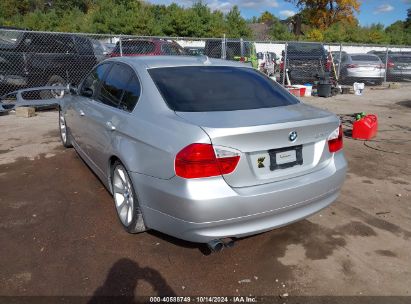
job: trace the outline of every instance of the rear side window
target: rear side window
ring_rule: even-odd
[[[176,111],[189,112],[228,111],[278,107],[299,103],[298,99],[295,98],[279,85],[259,72],[249,68],[231,67],[221,67],[188,66],[182,67],[159,68],[149,69],[149,73],[166,102],[171,109]]]
[[[122,99],[124,91],[127,87],[129,81],[133,74],[133,71],[129,67],[122,65],[118,64],[114,64],[103,81],[100,89],[100,93],[97,98],[100,101],[105,104],[113,107],[117,107]]]
[[[133,75],[131,79],[129,81],[126,88],[125,87],[124,93],[122,99],[120,103],[120,109],[130,112],[133,110],[139,98],[141,89],[139,81],[135,75]]]
[[[380,61],[379,57],[371,55],[351,55],[351,59],[354,61],[373,61],[377,62]]]

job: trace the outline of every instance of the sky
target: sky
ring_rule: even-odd
[[[229,11],[232,6],[237,5],[240,9],[243,16],[248,19],[254,16],[259,16],[265,9],[281,19],[284,19],[293,15],[299,10],[292,4],[283,0],[202,0],[212,9],[218,9],[224,12]],[[381,23],[387,26],[398,20],[405,20],[407,8],[411,8],[411,0],[361,0],[361,5],[360,12],[357,16],[361,25],[366,26],[375,23]],[[148,0],[149,2],[157,4],[170,4],[173,2],[183,6],[191,6],[194,0]]]

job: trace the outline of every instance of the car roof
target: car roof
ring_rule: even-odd
[[[411,53],[393,53],[388,56],[392,57],[411,57]]]
[[[143,64],[148,68],[175,67],[184,66],[220,66],[247,67],[252,68],[244,63],[234,61],[224,60],[220,59],[210,58],[206,56],[124,56],[122,57],[117,57],[106,60],[105,62],[110,61],[114,62],[119,61],[130,65],[136,67]]]
[[[369,53],[350,53],[347,55],[354,56],[361,56],[359,55],[364,56],[369,56],[376,57],[380,58],[375,54]]]
[[[123,39],[120,41],[124,44],[133,44],[143,42],[147,42],[155,44],[171,44],[175,43],[174,41],[170,40],[161,39],[157,38],[140,38],[136,39]],[[116,44],[120,44],[118,40]]]

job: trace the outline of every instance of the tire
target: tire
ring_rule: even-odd
[[[47,99],[56,98],[60,99],[60,98],[64,97],[64,91],[52,90],[46,90],[44,91],[40,91],[39,96],[43,99]],[[47,86],[64,86],[67,84],[65,80],[60,76],[56,75],[52,75],[49,79],[46,85]]]
[[[112,165],[111,178],[113,194],[113,198],[118,217],[125,230],[130,233],[140,233],[147,230],[138,200],[138,199],[131,180],[124,166],[118,160]]]
[[[62,143],[65,148],[70,148],[72,147],[70,134],[66,123],[65,118],[60,108],[59,109],[59,128],[60,138]]]

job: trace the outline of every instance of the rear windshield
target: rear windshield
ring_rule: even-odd
[[[153,53],[155,49],[155,44],[149,41],[122,41],[121,45],[122,47],[122,53],[127,55],[128,54],[146,54]],[[113,52],[116,53],[120,53],[120,43],[117,43],[115,48]]]
[[[371,55],[351,55],[352,60],[355,61],[380,61],[379,57]]]
[[[156,68],[148,70],[152,78],[169,107],[174,111],[191,112],[228,111],[278,107],[299,103],[299,101],[279,85],[259,72],[249,68],[229,67],[220,67],[189,66],[185,67]]]

